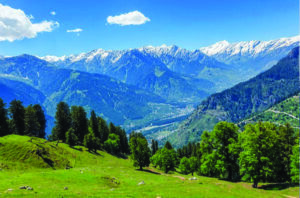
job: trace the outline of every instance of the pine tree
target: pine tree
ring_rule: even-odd
[[[57,104],[55,119],[55,125],[52,131],[51,139],[54,140],[62,140],[64,143],[66,140],[65,134],[71,127],[72,121],[70,111],[68,104],[64,102],[61,102]]]
[[[99,123],[96,115],[94,109],[93,111],[92,109],[91,114],[89,121],[89,126],[94,134],[96,134],[94,135],[100,139],[101,139],[99,128]]]
[[[76,135],[75,136],[75,132],[73,128],[71,128],[67,131],[66,136],[66,143],[71,147],[75,146],[77,143],[78,139]]]
[[[71,109],[72,127],[74,130],[75,134],[78,138],[78,141],[81,143],[83,143],[85,135],[88,134],[88,121],[86,115],[86,113],[83,107],[79,106],[72,106]],[[93,135],[95,136],[94,132]]]
[[[88,148],[88,151],[92,152],[91,151],[97,152],[97,149],[100,143],[100,140],[97,138],[95,136],[92,132],[88,132],[84,137],[84,139],[83,143],[86,148]]]
[[[46,120],[45,115],[43,110],[39,104],[35,104],[33,107],[34,111],[35,109],[35,115],[36,113],[37,120],[39,124],[39,128],[38,132],[37,137],[44,138],[45,138],[46,133],[45,132],[46,124]]]
[[[8,120],[7,114],[7,110],[5,108],[5,104],[1,98],[0,99],[0,137],[10,134]]]
[[[98,123],[99,128],[98,126],[98,128],[100,136],[100,140],[102,144],[108,139],[109,134],[109,130],[106,122],[103,118],[99,117],[97,117]]]
[[[23,106],[21,101],[17,100],[14,100],[10,102],[9,112],[10,118],[11,116],[11,121],[10,123],[12,131],[15,134],[22,135],[24,134],[25,126],[24,122],[25,110],[24,106]]]
[[[169,150],[172,149],[173,149],[173,148],[170,142],[168,141],[167,141],[164,146],[164,148],[169,149]]]
[[[115,125],[111,122],[110,121],[109,128],[109,134],[113,134],[111,133],[117,134],[117,129]]]
[[[155,141],[153,138],[152,140],[151,144],[152,142],[151,146],[152,152],[152,157],[156,152],[156,148]]]
[[[25,110],[25,114],[24,119],[25,126],[24,135],[31,136],[33,136],[38,137],[40,130],[40,125],[37,118],[35,109],[31,106],[33,105],[29,105]]]

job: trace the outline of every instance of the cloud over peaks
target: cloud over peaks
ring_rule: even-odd
[[[134,12],[130,12],[123,14],[115,16],[108,16],[107,18],[107,22],[110,24],[117,24],[122,26],[131,25],[140,25],[144,24],[149,21],[150,21],[150,19],[144,16],[141,12],[137,11],[132,11]]]

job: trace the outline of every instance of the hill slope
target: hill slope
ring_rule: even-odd
[[[0,137],[0,196],[3,197],[148,197],[221,197],[240,197],[241,194],[244,198],[287,197],[298,197],[299,187],[293,187],[281,190],[275,189],[266,190],[260,189],[253,189],[250,183],[240,182],[233,183],[206,177],[197,176],[198,180],[187,180],[192,176],[181,175],[177,173],[171,174],[163,174],[152,167],[145,171],[136,170],[132,165],[131,160],[119,158],[110,155],[102,151],[98,151],[97,154],[90,153],[83,147],[77,146],[74,149],[65,144],[60,143],[56,146],[56,142],[47,142],[43,139],[35,138],[31,141],[31,137],[12,135]],[[19,189],[20,186],[31,186],[33,190],[29,190]],[[70,170],[65,168],[66,165],[71,166]],[[145,181],[143,185],[138,185],[141,181]],[[48,165],[52,161],[53,167]]]
[[[285,123],[289,123],[293,127],[297,129],[299,129],[299,94],[294,96],[293,96],[281,102],[262,112],[251,116],[248,118],[238,123],[238,125],[242,127],[247,124],[250,123],[261,121],[265,121],[272,122],[279,125],[284,125]]]
[[[214,94],[200,104],[197,108],[181,126],[177,131],[172,134],[169,138],[173,144],[177,146],[185,144],[190,141],[198,141],[203,130],[211,130],[216,123],[220,121],[224,121],[237,122],[257,112],[262,112],[276,103],[298,92],[299,92],[299,48],[294,48],[289,54],[289,55],[278,62],[275,66],[263,73],[247,81],[237,85],[220,93]]]

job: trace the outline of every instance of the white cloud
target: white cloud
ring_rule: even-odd
[[[67,30],[68,33],[78,33],[84,31],[80,28],[76,28],[76,29]]]
[[[150,21],[150,19],[144,16],[141,12],[137,11],[132,11],[134,12],[130,12],[116,16],[108,16],[107,18],[107,22],[110,24],[117,24],[122,26],[131,25],[141,25],[149,21]]]
[[[56,12],[55,11],[51,11],[50,14],[54,16],[56,15]]]
[[[18,9],[11,8],[11,7],[0,4],[0,41],[9,41],[11,42],[17,40],[21,40],[25,38],[35,38],[39,32],[51,32],[54,28],[59,27],[59,23],[58,22],[50,21],[43,21],[39,23],[32,23],[31,20],[34,17],[31,15],[26,15],[22,10]]]

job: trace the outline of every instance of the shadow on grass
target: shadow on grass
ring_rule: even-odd
[[[282,190],[292,187],[296,187],[300,185],[298,184],[292,184],[286,183],[283,183],[279,184],[268,184],[259,186],[258,189],[269,190]]]
[[[150,173],[158,175],[161,175],[161,173],[153,171],[148,169],[144,169],[140,170],[141,169],[135,169],[138,171]]]

